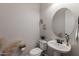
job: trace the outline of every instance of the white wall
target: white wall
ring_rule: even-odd
[[[78,16],[79,15],[79,4],[76,3],[76,4],[74,3],[74,4],[56,4],[55,5],[51,3],[50,4],[41,4],[41,7],[40,8],[41,8],[41,19],[43,19],[44,20],[45,24],[48,24],[48,25],[46,25],[48,28],[47,30],[49,30],[48,32],[46,32],[46,35],[49,37],[50,36],[52,37],[52,40],[54,38],[55,35],[53,33],[52,36],[51,36],[51,34],[50,34],[52,30],[51,30],[51,25],[48,24],[49,23],[49,20],[52,20],[53,16],[57,9],[58,10],[59,8],[67,8],[70,9],[72,12]],[[78,47],[79,47],[79,44],[73,45],[73,42],[75,42],[74,38],[75,39],[74,36],[75,34],[71,35],[72,38],[71,38],[71,43],[72,43],[72,52],[69,53],[71,55],[79,55],[79,52],[78,52],[79,49]],[[48,38],[48,41],[51,40],[51,38]],[[74,52],[77,52],[77,53],[74,53]],[[77,22],[76,25],[77,25]],[[50,28],[50,31],[49,28]],[[76,18],[77,19],[77,18]],[[50,22],[51,23],[51,22]],[[77,48],[77,49],[76,49]],[[51,53],[51,52],[50,52]]]
[[[27,53],[28,53],[30,49],[34,48],[36,45],[37,41],[39,38],[39,22],[40,16],[39,9],[40,11],[39,7],[40,8],[39,4],[0,4],[0,34],[5,36],[6,40],[6,43],[10,44],[12,42],[16,40],[23,40],[27,47],[26,51],[24,52]]]
[[[48,16],[47,14],[49,14],[48,11],[50,7],[52,4],[53,3],[41,3],[40,6],[40,19],[42,19],[44,23],[45,24],[46,24],[46,20]],[[44,31],[42,29],[40,35],[44,35],[44,36],[48,37],[47,32],[48,31]],[[47,28],[47,25],[46,26]],[[46,30],[47,30],[47,29],[46,28]],[[48,39],[47,40],[48,42]]]

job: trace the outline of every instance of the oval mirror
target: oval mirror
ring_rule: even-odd
[[[73,13],[68,9],[67,8],[63,8],[59,10],[55,13],[55,14],[53,18],[53,24],[52,22],[53,27],[53,31],[55,34],[56,35],[59,37],[61,37],[61,38],[65,36],[63,36],[65,33],[69,35],[74,31],[75,25],[75,17]]]

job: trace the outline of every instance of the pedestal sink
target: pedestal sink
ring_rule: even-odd
[[[48,41],[48,43],[47,43],[49,47],[51,47],[54,51],[54,55],[56,56],[61,54],[59,53],[66,53],[70,51],[71,50],[71,46],[70,43],[67,47],[66,43],[63,42],[62,44],[56,42],[58,41],[54,40],[50,40],[52,41]]]

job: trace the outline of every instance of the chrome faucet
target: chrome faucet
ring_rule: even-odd
[[[64,40],[58,39],[56,39],[56,42],[60,44],[63,44]]]
[[[65,33],[65,37],[67,44],[68,46],[69,44],[68,43],[70,38],[68,34]]]

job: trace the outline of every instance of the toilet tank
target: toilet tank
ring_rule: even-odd
[[[39,45],[40,47],[43,51],[47,49],[47,41],[45,40],[39,40]]]

